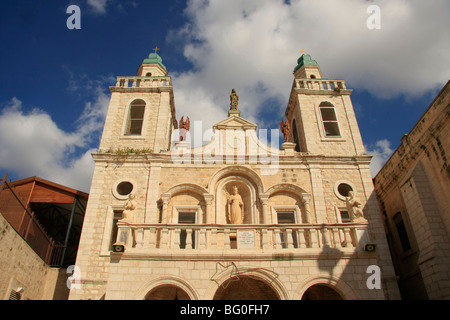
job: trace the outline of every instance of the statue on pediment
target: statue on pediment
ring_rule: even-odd
[[[237,110],[238,105],[239,101],[239,96],[237,94],[235,89],[232,89],[232,93],[230,95],[230,110]]]

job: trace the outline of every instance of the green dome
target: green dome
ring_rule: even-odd
[[[160,65],[162,67],[167,71],[166,67],[162,64],[162,58],[156,53],[150,53],[147,59],[144,60],[143,63],[156,63]]]
[[[314,65],[318,66],[318,63],[314,60],[313,60],[309,54],[303,54],[297,61],[298,65],[296,67],[295,66],[294,73],[303,66],[306,65]]]

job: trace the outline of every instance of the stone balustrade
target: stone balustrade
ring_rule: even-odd
[[[296,88],[299,89],[317,90],[334,91],[347,90],[344,80],[324,79],[297,79],[295,80]]]
[[[116,88],[148,88],[167,87],[171,87],[172,85],[170,77],[166,77],[162,76],[163,77],[117,77]]]
[[[344,248],[360,248],[368,241],[367,224],[361,223],[290,225],[286,224],[280,225],[247,225],[177,224],[138,224],[118,223],[117,242],[123,242],[127,253],[139,248],[149,249],[175,249],[194,250],[211,249],[228,250],[251,249],[277,249],[281,250],[288,249],[299,250],[308,249],[333,248],[337,249]]]

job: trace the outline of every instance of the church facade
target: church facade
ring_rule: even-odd
[[[257,125],[241,117],[237,92],[232,90],[228,117],[213,126],[211,142],[195,148],[190,142],[190,118],[177,120],[172,81],[159,55],[153,52],[140,66],[137,77],[118,77],[116,85],[111,88],[111,99],[99,150],[94,154],[95,168],[76,264],[77,275],[72,284],[70,299],[229,300],[241,299],[284,300],[317,299],[399,299],[399,295],[392,263],[369,169],[371,157],[366,154],[350,98],[352,90],[346,87],[344,80],[324,79],[318,63],[305,53],[300,57],[295,68],[293,84],[285,117],[280,126],[284,139],[281,147],[267,146],[259,140]]]

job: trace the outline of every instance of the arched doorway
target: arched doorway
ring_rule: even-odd
[[[214,296],[213,300],[280,300],[278,293],[266,282],[258,277],[248,276],[238,276],[240,277],[231,278],[224,282],[217,290]]]
[[[191,300],[188,294],[181,288],[177,286],[168,284],[164,284],[166,285],[161,285],[154,288],[145,296],[145,300]]]
[[[315,284],[306,290],[302,297],[302,300],[343,300],[343,297],[333,288],[327,285],[323,284]]]

